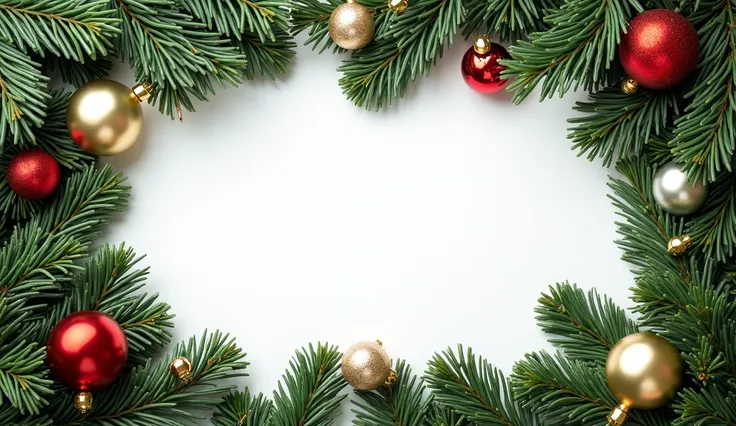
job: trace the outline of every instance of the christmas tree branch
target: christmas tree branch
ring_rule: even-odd
[[[705,257],[712,257],[719,261],[724,262],[733,255],[733,250],[736,243],[736,173],[721,175],[716,182],[710,184],[708,190],[708,196],[705,203],[698,212],[697,216],[688,224],[688,233],[693,239],[695,246],[700,247]]]
[[[239,40],[244,33],[248,32],[257,36],[261,43],[268,41],[275,42],[277,38],[274,29],[289,30],[289,2],[281,0],[183,0],[180,5],[195,17],[205,23],[209,29],[215,29],[218,33],[227,37],[233,37]]]
[[[149,359],[146,365],[136,367],[106,390],[96,394],[92,410],[83,416],[73,408],[69,394],[52,406],[52,418],[56,419],[55,425],[64,426],[149,426],[153,424],[190,424],[201,417],[197,414],[198,410],[213,408],[221,401],[217,397],[233,387],[219,384],[222,380],[245,375],[242,371],[248,364],[242,360],[245,355],[229,337],[218,332],[205,333],[201,339],[191,338],[187,344],[179,343],[171,354],[154,364]],[[191,382],[185,383],[171,374],[169,367],[170,360],[183,355],[192,363]]]
[[[45,347],[22,341],[11,345],[0,346],[0,402],[6,401],[21,414],[39,414],[42,407],[48,404],[48,396],[54,393],[50,388],[52,381],[47,378],[49,372],[45,366]]]
[[[52,426],[54,421],[46,416],[39,416],[22,414],[11,406],[7,405],[2,405],[0,408],[0,424],[10,426]]]
[[[244,73],[245,77],[250,80],[254,79],[258,76],[264,76],[274,79],[279,75],[284,74],[296,54],[296,44],[291,36],[287,31],[278,28],[273,31],[275,40],[276,41],[266,40],[262,42],[257,33],[246,31],[239,40],[233,40],[233,42],[245,56],[248,60]]]
[[[606,417],[618,403],[611,393],[606,383],[603,367],[590,365],[579,361],[568,361],[562,355],[553,356],[545,352],[526,354],[524,359],[515,365],[512,377],[513,388],[520,404],[539,415],[540,423],[546,425],[591,424],[604,424]],[[647,411],[631,410],[628,425],[669,425],[668,419],[656,411]]]
[[[297,352],[290,363],[291,369],[286,371],[273,394],[274,407],[270,425],[275,426],[330,426],[339,415],[339,406],[345,395],[339,394],[346,384],[344,378],[338,373],[341,355],[337,347],[319,343],[315,349],[310,343],[308,348]]]
[[[33,128],[42,126],[45,115],[46,104],[49,99],[47,88],[49,78],[41,74],[40,64],[33,61],[25,54],[9,43],[0,41],[0,153],[8,134],[12,135],[13,142],[17,144],[25,138],[34,141]]]
[[[613,2],[609,0],[568,0],[559,9],[551,12],[546,19],[550,29],[530,34],[527,41],[520,41],[509,49],[512,59],[501,62],[509,68],[501,74],[506,78],[515,78],[508,87],[509,91],[515,92],[514,103],[521,103],[535,88],[542,80],[540,99],[551,98],[555,92],[561,96],[571,89],[575,89],[582,86],[587,90],[592,90],[602,84],[606,85],[614,83],[617,78],[616,67],[611,67],[621,35],[626,29],[626,24],[635,12],[643,10],[637,0],[625,0]]]
[[[639,330],[634,322],[626,318],[625,311],[620,308],[608,297],[599,295],[595,290],[591,290],[586,294],[576,286],[565,283],[550,287],[550,295],[544,294],[538,299],[539,305],[535,308],[537,323],[543,331],[552,335],[548,340],[557,347],[563,350],[568,359],[591,363],[600,366],[604,366],[610,349],[622,338]]]
[[[471,426],[471,424],[467,421],[465,417],[459,414],[453,409],[445,407],[437,403],[433,403],[431,406],[431,410],[429,416],[430,422],[429,420],[428,426]]]
[[[539,424],[538,419],[528,409],[517,404],[516,396],[501,372],[496,369],[481,357],[476,357],[470,348],[466,351],[459,345],[457,355],[450,349],[434,355],[425,374],[427,383],[438,403],[451,409],[464,416],[470,423],[480,425],[531,426]]]
[[[544,18],[550,11],[558,8],[563,4],[563,0],[472,0],[465,3],[467,20],[462,24],[463,28],[462,34],[466,38],[470,37],[477,33],[484,33],[497,34],[500,40],[506,42],[516,42],[531,33],[549,29]]]
[[[689,388],[682,391],[683,400],[675,406],[675,410],[681,417],[672,425],[681,426],[712,425],[717,425],[736,426],[736,392],[731,392],[725,393],[714,387],[707,387],[697,390]]]
[[[574,149],[578,150],[580,155],[587,153],[587,159],[592,160],[597,156],[603,159],[604,166],[609,167],[615,155],[621,158],[640,154],[652,135],[659,135],[668,123],[671,115],[678,114],[676,94],[670,91],[656,92],[642,90],[634,95],[627,95],[621,92],[620,86],[613,86],[588,95],[588,102],[576,102],[575,110],[589,115],[568,119],[569,123],[577,125],[569,130],[568,139],[572,140]]]
[[[429,416],[433,397],[426,398],[422,397],[426,389],[422,378],[418,380],[416,376],[412,374],[411,369],[403,360],[395,361],[394,369],[397,375],[397,379],[393,386],[380,388],[374,391],[355,391],[360,400],[351,400],[352,404],[356,407],[351,410],[357,415],[353,423],[356,426],[389,426],[422,425],[432,420]]]
[[[431,68],[442,55],[445,45],[451,42],[454,35],[463,18],[464,9],[460,0],[418,0],[402,15],[394,16],[392,11],[383,11],[382,15],[392,15],[386,18],[385,25],[377,24],[379,30],[375,40],[363,49],[356,51],[337,69],[343,74],[338,83],[348,98],[358,106],[376,110],[391,104],[392,100],[403,96],[409,84],[418,78],[429,74]]]
[[[74,86],[79,87],[88,82],[101,79],[106,79],[114,66],[109,56],[92,59],[88,57],[82,62],[67,59],[62,57],[49,56],[44,58],[44,69],[48,70],[47,75],[54,71],[58,71],[63,82]]]
[[[253,397],[247,389],[243,392],[236,391],[224,397],[223,401],[217,408],[212,418],[212,425],[217,426],[270,426],[270,418],[273,408],[273,403],[261,394]]]
[[[671,143],[673,153],[684,166],[690,178],[694,180],[715,180],[719,171],[727,168],[730,172],[736,137],[736,127],[733,122],[736,111],[736,99],[734,95],[736,76],[736,5],[733,1],[713,0],[702,0],[689,18],[698,27],[701,44],[701,58],[693,87],[685,96],[691,102],[685,109],[685,113],[676,120],[675,138]]]

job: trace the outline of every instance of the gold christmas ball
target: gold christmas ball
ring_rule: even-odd
[[[398,14],[400,14],[404,12],[408,7],[408,0],[388,0],[388,8],[394,12]]]
[[[374,34],[374,21],[371,12],[365,7],[357,3],[356,0],[348,0],[347,2],[334,9],[330,16],[329,23],[329,32],[331,37],[337,45],[345,49],[349,49],[354,50],[363,48],[372,41]]]
[[[118,82],[107,80],[98,80],[87,83],[81,87],[72,95],[67,108],[67,126],[71,139],[83,150],[96,156],[107,156],[114,155],[124,152],[134,144],[140,134],[143,124],[143,115],[140,103],[150,95],[150,86],[146,84],[139,85],[132,89]]]
[[[343,354],[342,363],[342,373],[347,382],[356,389],[361,390],[374,390],[385,384],[391,374],[391,362],[389,356],[378,342],[360,342],[352,346]]]
[[[608,386],[618,400],[627,408],[652,409],[663,406],[673,398],[681,383],[683,372],[683,362],[679,352],[673,345],[664,338],[648,333],[635,333],[624,338],[617,342],[611,350],[607,360],[605,372]]]
[[[681,256],[686,253],[687,250],[692,243],[692,236],[685,234],[687,235],[678,236],[671,238],[668,243],[668,253],[673,256]]]

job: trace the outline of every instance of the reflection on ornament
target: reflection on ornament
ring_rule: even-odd
[[[473,89],[478,92],[485,94],[495,93],[503,90],[509,82],[501,77],[501,72],[507,68],[498,62],[504,59],[509,59],[510,55],[503,46],[495,43],[491,43],[490,39],[485,35],[480,35],[475,38],[473,47],[468,50],[463,57],[461,64],[461,72],[466,83]]]
[[[347,0],[347,2],[334,9],[329,18],[329,32],[332,39],[337,45],[345,49],[357,50],[366,46],[372,41],[374,34],[374,20],[371,12],[365,7],[357,3],[357,0]]]
[[[673,163],[669,163],[659,168],[655,174],[652,186],[653,195],[658,205],[665,211],[671,214],[681,216],[693,213],[699,209],[705,201],[707,196],[707,186],[701,181],[694,185],[688,183],[686,174],[682,171],[680,165]]]

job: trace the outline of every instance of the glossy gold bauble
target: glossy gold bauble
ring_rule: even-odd
[[[673,398],[681,383],[683,372],[683,362],[679,352],[673,345],[664,338],[648,333],[635,333],[624,338],[614,345],[610,352],[607,360],[605,372],[608,386],[620,403],[627,408],[652,409],[660,407],[666,404]]]
[[[676,257],[684,255],[689,247],[692,243],[692,236],[685,234],[687,235],[678,236],[674,237],[669,240],[667,249],[669,254]]]
[[[347,382],[357,390],[374,390],[385,384],[391,375],[391,362],[389,356],[378,342],[360,342],[348,348],[343,355],[342,362],[342,373]]]
[[[143,115],[140,103],[150,96],[150,85],[144,84],[139,85],[132,89],[118,82],[107,80],[98,80],[87,83],[78,89],[71,97],[67,109],[67,127],[73,141],[83,150],[96,156],[109,156],[119,154],[127,150],[135,143],[141,132],[143,124]]]
[[[177,357],[171,362],[170,367],[170,371],[173,375],[181,380],[186,384],[191,381],[191,376],[192,366],[190,361],[185,357]]]
[[[329,32],[332,39],[337,45],[345,49],[353,50],[360,49],[368,45],[372,41],[374,34],[374,21],[371,12],[365,7],[357,3],[357,0],[348,0],[347,2],[334,9],[330,16],[329,23]]]

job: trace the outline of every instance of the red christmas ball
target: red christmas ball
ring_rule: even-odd
[[[619,47],[620,61],[628,76],[640,85],[652,89],[665,89],[672,88],[689,76],[696,68],[700,53],[698,33],[693,26],[685,17],[674,11],[666,9],[656,9],[644,12],[630,21],[628,31],[623,37]]]
[[[47,197],[54,193],[59,185],[61,177],[60,167],[54,158],[46,152],[39,149],[32,149],[17,154],[10,162],[7,173],[7,180],[12,190],[20,197],[30,200],[39,200]]]
[[[509,59],[510,55],[504,47],[495,43],[491,43],[486,36],[480,36],[475,39],[474,46],[469,49],[465,54],[462,60],[461,68],[463,77],[466,83],[472,88],[478,92],[486,94],[495,93],[504,89],[509,82],[501,78],[501,72],[507,68],[497,62],[503,59]]]
[[[106,388],[118,378],[125,367],[128,353],[127,339],[121,327],[108,315],[93,311],[81,311],[69,315],[63,319],[52,329],[47,342],[47,363],[54,377],[66,387],[79,391],[90,392]]]

